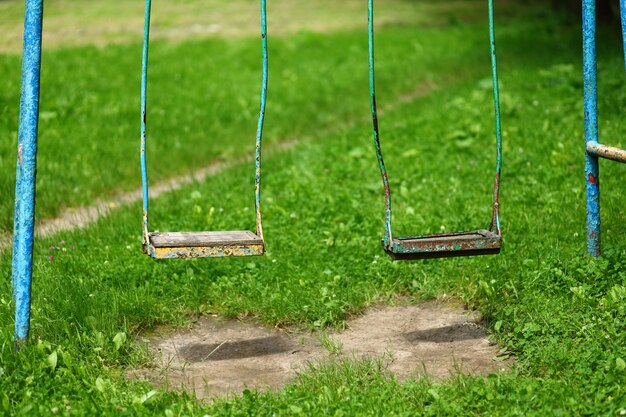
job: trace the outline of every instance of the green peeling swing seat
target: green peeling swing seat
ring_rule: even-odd
[[[148,58],[151,0],[146,0],[142,68],[141,93],[141,163],[143,194],[143,252],[156,259],[196,258],[236,256],[250,256],[263,255],[265,251],[265,245],[263,237],[260,203],[261,157],[261,145],[267,93],[268,63],[266,20],[266,0],[260,0],[261,16],[262,68],[261,106],[257,128],[255,162],[255,194],[256,228],[255,232],[245,230],[233,231],[168,232],[150,232],[148,226],[148,190],[146,148],[146,125],[147,113],[146,109]]]
[[[391,222],[392,218],[391,199],[391,194],[387,172],[381,150],[376,104],[374,66],[374,23],[373,0],[368,0],[369,24],[369,61],[371,106],[375,146],[385,192],[386,213],[385,220],[385,233],[382,241],[382,245],[387,254],[395,260],[406,260],[496,254],[500,252],[502,242],[499,215],[499,197],[502,154],[502,146],[497,73],[495,45],[495,35],[493,11],[493,0],[489,0],[489,28],[496,129],[496,169],[493,199],[493,212],[490,227],[486,229],[473,230],[440,234],[434,234],[411,236],[393,236]]]

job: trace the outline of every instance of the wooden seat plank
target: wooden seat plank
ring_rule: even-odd
[[[205,258],[251,256],[259,256],[265,253],[265,244],[262,238],[249,231],[204,231],[202,232],[155,232],[149,234],[149,242],[143,245],[144,252],[157,259]]]
[[[262,239],[251,231],[204,231],[202,232],[158,232],[150,233],[150,241],[155,248],[170,247],[202,247],[257,244],[262,243]]]

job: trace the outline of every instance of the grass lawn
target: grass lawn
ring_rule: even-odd
[[[601,162],[604,257],[596,260],[585,256],[581,48],[579,26],[538,8],[524,14],[502,16],[498,30],[504,137],[504,157],[501,200],[504,249],[500,256],[393,263],[382,253],[383,199],[368,117],[366,39],[363,29],[321,34],[302,33],[272,42],[274,73],[268,106],[268,143],[296,137],[302,143],[264,159],[263,207],[268,253],[261,258],[156,262],[140,254],[140,204],[118,210],[87,229],[56,235],[36,242],[33,296],[32,343],[17,355],[12,348],[12,312],[8,253],[0,257],[0,269],[6,278],[0,284],[0,414],[11,415],[427,415],[619,415],[626,412],[626,226],[624,166]],[[241,396],[203,405],[187,394],[164,392],[123,377],[124,369],[150,363],[151,358],[132,338],[159,325],[189,325],[200,314],[211,312],[273,325],[288,324],[309,328],[343,327],[348,316],[373,303],[435,298],[445,293],[460,299],[486,316],[494,339],[518,358],[512,372],[483,378],[455,375],[445,380],[396,381],[377,359],[316,365],[283,391],[268,393],[245,391]],[[411,234],[487,226],[495,157],[486,24],[482,22],[457,22],[445,27],[385,26],[377,36],[381,136],[395,201],[396,232]],[[41,128],[40,213],[50,217],[60,202],[69,205],[87,203],[108,190],[136,187],[137,126],[132,123],[136,106],[120,98],[135,86],[136,46],[55,50],[44,57],[47,61],[48,105],[59,95],[72,95],[83,107],[43,111]],[[258,58],[256,40],[211,40],[155,44],[153,78],[152,133],[171,138],[169,143],[153,141],[154,178],[183,172],[215,158],[241,155],[253,137]],[[253,225],[252,165],[237,165],[208,180],[162,196],[152,202],[154,227],[161,230],[244,229]],[[619,36],[601,34],[600,98],[601,134],[607,144],[626,146],[622,116],[626,99]],[[94,64],[91,82],[82,79],[74,92],[62,89],[71,65],[89,58],[123,62],[101,83]],[[79,160],[63,150],[79,148],[86,135],[64,136],[69,129],[85,133],[96,125],[98,138]],[[190,87],[208,65],[217,79],[207,80],[198,94],[170,77],[179,71]],[[16,90],[0,100],[0,117],[13,121]],[[15,74],[16,57],[0,57],[3,73]],[[8,173],[13,165],[8,144],[4,144],[1,170]],[[204,148],[208,129],[216,126],[221,139]],[[221,98],[214,111],[205,108],[207,92]],[[182,135],[180,128],[200,121],[207,127]],[[168,156],[171,166],[159,165],[157,154]],[[11,183],[5,178],[1,191],[10,196]],[[248,58],[235,64],[230,60],[244,52]],[[67,185],[83,187],[77,198]],[[219,60],[232,63],[228,71],[220,69]],[[8,226],[10,202],[2,213]],[[108,112],[106,103],[117,103],[117,110]],[[209,60],[207,50],[223,52]],[[194,106],[179,109],[185,98]],[[201,64],[190,57],[205,57]]]

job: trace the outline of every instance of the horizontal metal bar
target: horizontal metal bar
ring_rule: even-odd
[[[586,149],[588,153],[595,156],[604,158],[623,163],[626,163],[626,150],[619,148],[600,144],[596,142],[587,142]]]

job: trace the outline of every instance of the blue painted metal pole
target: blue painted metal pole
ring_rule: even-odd
[[[146,0],[145,7],[144,32],[142,59],[141,92],[141,131],[140,158],[142,178],[143,206],[143,213],[142,234],[144,247],[149,244],[149,232],[148,223],[149,201],[147,162],[146,150],[147,134],[147,88],[148,66],[149,35],[150,27],[151,0]]]
[[[585,150],[589,143],[598,143],[597,92],[596,42],[596,9],[595,0],[583,0],[583,61],[584,83],[584,111],[585,133]],[[589,254],[596,257],[600,256],[600,237],[600,198],[598,157],[586,151],[585,158],[587,225],[587,244]]]
[[[261,29],[262,51],[262,85],[260,111],[259,116],[257,130],[255,158],[255,200],[256,222],[256,234],[263,239],[263,232],[262,225],[260,193],[261,177],[261,160],[262,138],[267,97],[268,77],[268,57],[267,34],[266,0],[260,0],[261,16]]]
[[[619,4],[620,12],[620,13],[622,17],[622,41],[624,45],[624,68],[626,68],[626,0],[620,0]]]
[[[14,298],[16,304],[15,321],[15,341],[18,347],[27,339],[30,325],[31,286],[34,233],[35,194],[37,139],[39,111],[42,24],[43,16],[43,0],[26,0],[24,38],[18,140],[17,156],[16,203],[14,231],[13,266],[12,275]]]

